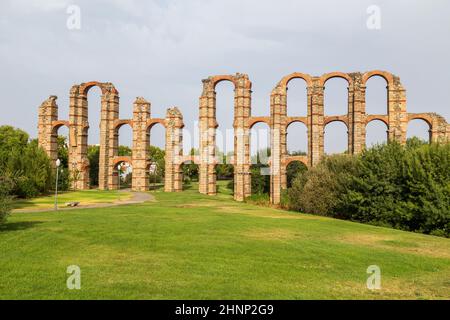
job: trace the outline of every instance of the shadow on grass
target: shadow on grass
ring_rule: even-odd
[[[45,223],[42,221],[27,221],[23,222],[8,222],[2,225],[0,225],[0,232],[19,231],[28,229],[40,224]]]

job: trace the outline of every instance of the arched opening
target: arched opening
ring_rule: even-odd
[[[148,174],[150,190],[163,190],[164,185],[165,171],[165,127],[160,123],[156,123],[148,128],[148,132],[150,145],[149,146],[147,158],[148,162],[147,173]]]
[[[130,189],[132,184],[132,166],[131,162],[127,161],[118,161],[114,166],[113,176],[115,181],[116,181],[117,188],[119,191],[125,189]]]
[[[270,129],[268,125],[262,121],[258,123],[254,124],[250,130],[250,150],[251,164],[268,164],[269,159],[270,155]]]
[[[287,134],[286,140],[287,150],[288,155],[306,155],[308,148],[308,136],[307,129],[306,125],[301,122],[293,122],[287,126],[286,134]]]
[[[430,132],[431,128],[429,123],[423,119],[413,119],[408,123],[407,132],[407,139],[416,138],[426,142],[430,142],[431,140],[431,134]]]
[[[225,163],[220,163],[215,165],[216,181],[216,187],[217,193],[232,195],[234,194],[234,165]]]
[[[234,129],[233,125],[234,119],[234,84],[229,81],[222,81],[217,84],[215,89],[216,93],[216,119],[218,126],[216,133],[216,155],[217,159],[221,159],[223,155],[228,156],[233,155],[234,151]]]
[[[334,77],[327,80],[324,84],[325,87],[324,92],[324,115],[346,115],[348,112],[348,84],[347,80],[339,77]]]
[[[381,76],[376,75],[370,78],[366,83],[366,114],[380,114],[380,115],[388,113],[388,98],[387,81]]]
[[[191,161],[189,160],[190,161],[186,161],[181,164],[182,180],[182,186],[183,190],[198,189],[199,173],[199,166]]]
[[[133,137],[132,139],[133,134],[131,126],[128,124],[124,124],[119,126],[116,128],[115,138],[116,142],[115,143],[117,146],[118,156],[132,156],[132,151]]]
[[[287,88],[287,116],[307,116],[307,109],[308,105],[307,98],[307,84],[305,80],[301,78],[294,78],[288,82]]]
[[[56,156],[60,161],[59,173],[58,184],[58,190],[63,191],[69,190],[70,186],[71,177],[70,170],[75,168],[75,166],[69,163],[69,129],[65,124],[60,126],[56,126],[53,130],[52,138],[56,138]]]
[[[292,183],[297,176],[307,171],[309,169],[308,168],[303,162],[295,160],[296,161],[292,161],[287,165],[286,170],[286,174],[287,188],[291,188],[292,187]]]
[[[385,122],[376,119],[376,120],[371,121],[367,124],[366,129],[366,148],[370,148],[374,146],[374,145],[386,143],[388,140],[388,128]]]
[[[99,165],[101,149],[102,148],[100,139],[101,111],[101,102],[102,90],[97,85],[92,87],[87,90],[87,102],[88,118],[89,128],[87,134],[87,155],[89,162],[89,180],[90,188],[97,188],[99,185]]]
[[[218,193],[229,193],[233,194],[234,190],[234,166],[230,163],[234,155],[234,109],[234,93],[235,87],[233,82],[229,81],[222,81],[217,83],[215,88],[216,96],[216,104],[215,117],[218,124],[216,132],[216,142],[215,155],[217,163],[215,167],[216,179],[216,189]]]
[[[324,139],[324,150],[325,154],[331,154],[344,153],[348,151],[348,129],[345,123],[338,121],[333,121],[325,126]]]
[[[261,122],[256,124],[251,128],[250,135],[250,147],[251,165],[250,169],[251,175],[251,187],[252,195],[268,195],[270,188],[270,173],[269,162],[271,154],[270,143],[270,127],[265,123]]]

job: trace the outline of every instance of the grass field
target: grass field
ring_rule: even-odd
[[[450,299],[450,240],[315,216],[293,213],[234,202],[229,194],[221,194],[216,197],[209,197],[198,194],[193,187],[182,193],[172,194],[156,192],[156,201],[137,205],[60,212],[24,213],[13,213],[6,225],[0,228],[0,299],[6,299],[236,299]],[[366,288],[368,265],[378,265],[381,269],[381,290],[371,291]],[[66,285],[68,265],[78,265],[81,269],[81,290],[67,290]]]

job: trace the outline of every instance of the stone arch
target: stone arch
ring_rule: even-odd
[[[196,178],[198,181],[199,177],[199,171],[200,165],[199,167],[200,160],[199,162],[198,156],[192,155],[188,155],[190,156],[183,156],[179,163],[177,164],[176,165],[176,169],[179,173],[180,171],[181,186],[181,190],[185,190],[185,178],[184,173],[183,166],[188,165],[195,165],[197,173],[196,174]]]
[[[302,169],[307,170],[309,166],[308,163],[308,157],[306,156],[289,156],[284,162],[286,181],[286,188],[290,188],[293,178],[299,173],[297,172],[293,172],[293,170],[297,165],[297,169]],[[299,167],[298,164],[302,164]]]
[[[305,166],[309,166],[309,164],[307,156],[288,156],[284,162],[284,166],[286,166],[287,167],[290,163],[295,162],[300,162],[304,164]]]
[[[409,114],[408,115],[408,123],[409,123],[414,120],[421,120],[427,123],[429,127],[429,131],[433,129],[433,119],[431,115],[429,114],[415,114],[411,113]]]
[[[296,125],[300,124],[302,128],[306,129],[306,137],[305,135],[306,141],[306,148],[303,150],[307,155],[308,151],[308,145],[309,141],[308,132],[308,125],[306,119],[300,118],[288,118],[288,119],[285,130],[286,134],[286,154],[283,156],[286,157],[288,156],[290,138],[289,137],[289,128],[291,128]]]
[[[310,89],[311,85],[311,79],[308,75],[297,73],[295,73],[288,76],[285,80],[283,90],[285,93],[286,116],[290,117],[295,116],[307,116],[310,112],[310,102],[309,100],[310,96],[308,93]],[[303,92],[300,97],[300,88],[304,88]],[[302,84],[297,82],[302,81]]]
[[[119,149],[121,145],[120,142],[120,129],[126,126],[128,126],[131,131],[132,137],[133,135],[133,124],[132,120],[117,120],[115,121],[114,122],[114,133],[112,136],[113,142],[113,155],[115,156],[119,156]],[[131,151],[131,155],[132,157],[133,149],[133,138],[131,138],[131,144],[127,146],[130,147]]]
[[[59,157],[58,151],[59,151],[58,139],[59,133],[59,129],[64,127],[68,130],[67,137],[68,152],[67,167],[66,169],[70,169],[72,161],[71,148],[71,134],[70,125],[68,121],[60,120],[51,121],[50,142],[49,140],[50,146],[49,144],[48,154],[51,161],[52,166],[56,165],[56,161]]]
[[[324,134],[323,133],[324,139],[323,141],[324,145],[323,144],[324,155],[326,152],[326,148],[324,147],[328,144],[326,142],[328,134],[327,136],[326,132],[327,126],[328,126],[333,123],[333,124],[338,123],[344,124],[344,125],[346,129],[347,139],[345,139],[347,142],[347,147],[345,152],[348,153],[350,149],[349,131],[349,127],[348,122],[343,119],[340,119],[340,117],[335,117],[337,118],[331,117],[330,118],[324,126],[323,128]]]
[[[167,128],[165,119],[159,118],[152,118],[147,121],[146,129],[148,142],[146,142],[150,145],[156,146],[156,145],[152,143],[151,135],[153,129],[158,126],[163,129],[164,133],[164,146],[166,142],[166,134]]]
[[[119,119],[114,121],[114,131],[117,132],[122,126],[127,125],[131,127],[132,129],[133,125],[133,121],[128,119]]]
[[[374,71],[370,71],[363,74],[362,79],[362,85],[365,86],[366,86],[367,81],[371,78],[375,76],[379,76],[385,79],[387,83],[388,86],[391,87],[394,85],[394,78],[393,74],[390,73],[385,71],[379,70],[372,70]]]
[[[294,72],[284,77],[280,80],[279,84],[285,91],[287,87],[289,82],[294,79],[302,79],[306,82],[308,87],[312,86],[312,77],[308,74],[296,72]]]
[[[100,88],[103,95],[108,94],[116,94],[118,95],[119,93],[112,83],[104,83],[96,81],[91,81],[89,82],[80,84],[79,86],[79,90],[80,94],[87,96],[89,90],[94,87],[98,87]]]
[[[353,86],[353,80],[347,73],[339,72],[330,72],[332,73],[327,73],[323,75],[319,78],[318,85],[322,87],[324,87],[327,81],[332,79],[335,78],[339,78],[343,79],[347,81],[349,87]]]
[[[165,119],[159,118],[152,118],[147,121],[147,125],[146,130],[149,131],[157,124],[161,124],[165,129],[166,127],[166,123]]]
[[[113,162],[112,162],[114,167],[117,167],[120,163],[125,162],[130,164],[131,166],[132,164],[132,158],[129,156],[118,156],[113,158]]]
[[[216,76],[211,77],[211,83],[213,87],[214,91],[216,87],[220,82],[228,81],[230,82],[234,85],[235,89],[237,87],[237,83],[234,75],[218,75]]]
[[[269,160],[269,155],[267,151],[270,147],[270,125],[265,121],[257,121],[259,122],[254,122],[250,128],[250,140],[249,138],[250,146],[250,161],[251,165],[259,164],[257,163],[261,161],[261,164],[267,164]],[[267,136],[261,138],[260,134],[261,132],[266,130],[259,130],[255,138],[255,135],[256,125],[264,126],[268,130],[262,133]],[[266,145],[262,143],[260,142],[266,142]],[[257,145],[254,144],[257,143]]]
[[[367,78],[364,83],[364,110],[365,114],[370,114],[367,109],[368,108],[367,103],[368,105],[367,96],[368,88],[372,87],[368,85],[369,80],[371,79],[378,78],[384,80],[386,87],[384,88],[385,102],[384,111],[380,113],[383,114],[388,114],[389,112],[389,86],[390,88],[389,79],[393,77],[392,76],[391,74],[389,78],[388,75],[384,75],[380,74],[376,72],[367,77]],[[376,112],[374,113],[378,113],[380,112]]]
[[[234,119],[233,125],[234,129],[234,153],[233,158],[235,189],[234,196],[235,200],[242,201],[246,197],[250,195],[250,178],[248,174],[250,167],[250,163],[248,163],[249,151],[249,134],[248,119],[251,115],[251,90],[252,84],[247,75],[245,74],[236,73],[235,75],[224,75],[212,76],[203,80],[203,90],[200,99],[199,125],[200,129],[200,152],[201,156],[199,192],[205,194],[212,195],[216,195],[216,173],[215,169],[216,147],[217,143],[216,139],[216,135],[218,124],[216,117],[216,94],[215,89],[217,84],[223,81],[230,81],[234,86],[234,111],[233,115]]]
[[[385,127],[389,128],[389,124],[388,117],[385,115],[368,115],[367,117],[366,115],[365,125],[367,126],[370,122],[374,121],[378,121],[382,122],[387,126]]]
[[[270,117],[250,117],[248,120],[248,121],[247,125],[249,129],[250,129],[254,128],[252,127],[260,123],[263,123],[270,127]]]
[[[432,118],[428,115],[424,114],[410,114],[408,117],[407,133],[407,137],[410,136],[411,130],[411,125],[415,123],[419,123],[420,122],[425,123],[428,129],[428,133],[427,142],[431,142],[432,140],[433,126],[433,122]],[[422,138],[414,134],[414,137],[418,137],[419,139]]]
[[[324,120],[324,128],[329,124],[335,122],[339,122],[344,123],[348,131],[349,129],[349,124],[348,117],[346,116],[326,116]]]
[[[114,141],[114,136],[115,130],[114,125],[114,121],[118,119],[119,111],[119,97],[118,92],[112,83],[104,83],[96,81],[91,81],[72,86],[70,93],[70,115],[69,120],[74,134],[75,146],[73,153],[77,163],[82,163],[88,161],[87,156],[88,134],[87,130],[89,126],[88,99],[89,90],[96,86],[101,90],[100,127],[99,133],[100,135],[100,145],[99,168],[98,174],[99,180],[99,190],[109,189],[112,184],[112,172],[113,168],[110,163],[111,159],[116,153]],[[89,172],[82,172],[82,177],[77,184],[78,189],[87,189],[89,186]],[[83,171],[84,169],[79,165],[76,170]]]
[[[318,86],[322,88],[323,92],[323,115],[326,116],[327,112],[325,107],[331,103],[325,98],[327,97],[326,92],[326,83],[333,79],[341,79],[347,82],[346,100],[345,105],[345,110],[343,114],[347,115],[351,112],[350,107],[351,102],[352,104],[352,98],[350,90],[353,86],[353,80],[348,74],[340,72],[334,72],[325,74],[320,77],[318,82]],[[334,113],[329,112],[332,114]]]
[[[368,130],[369,126],[374,124],[375,123],[379,123],[384,125],[386,130],[385,133],[385,141],[387,142],[389,138],[389,123],[387,119],[387,116],[368,116],[366,120],[364,133],[365,131],[365,139],[364,139],[366,144],[365,147],[369,147],[368,142],[368,140],[372,140],[368,138]],[[379,143],[378,138],[376,143]],[[374,145],[374,143],[371,144]]]
[[[113,182],[111,186],[110,184],[110,189],[113,190],[119,189],[119,169],[118,171],[119,164],[126,164],[130,167],[133,168],[132,158],[129,156],[118,156],[113,158],[112,163],[112,177]]]

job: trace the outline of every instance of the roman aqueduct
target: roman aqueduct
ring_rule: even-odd
[[[450,126],[444,118],[435,113],[406,113],[406,94],[398,76],[382,71],[373,71],[364,73],[349,73],[333,72],[317,77],[301,73],[294,73],[284,77],[272,91],[270,99],[270,117],[251,117],[252,84],[247,75],[243,74],[213,76],[203,80],[203,89],[199,103],[199,125],[200,135],[199,156],[183,156],[182,142],[183,116],[178,108],[168,108],[165,119],[151,117],[151,104],[143,98],[138,97],[134,103],[132,119],[119,119],[119,93],[112,83],[90,82],[72,86],[70,93],[69,120],[59,120],[56,96],[51,96],[39,107],[38,142],[55,162],[58,156],[57,145],[58,128],[65,126],[69,129],[69,156],[70,170],[79,172],[79,178],[73,182],[76,189],[89,189],[89,162],[87,157],[88,121],[88,91],[95,86],[101,89],[99,189],[118,189],[118,163],[129,162],[133,167],[132,190],[144,191],[149,189],[149,160],[147,155],[150,144],[150,128],[158,123],[165,127],[165,192],[177,192],[182,190],[182,164],[190,161],[199,165],[199,192],[208,195],[216,195],[216,132],[218,125],[216,118],[216,86],[219,82],[228,81],[234,85],[234,155],[230,163],[234,166],[234,199],[241,202],[251,194],[250,155],[250,130],[257,122],[269,125],[271,140],[270,173],[271,177],[270,196],[272,204],[280,203],[281,190],[287,186],[286,167],[291,161],[300,161],[309,167],[317,164],[324,155],[324,128],[329,123],[337,121],[344,123],[348,131],[348,152],[354,154],[361,152],[365,146],[367,123],[376,120],[384,122],[388,129],[388,140],[406,143],[407,124],[414,119],[422,119],[429,125],[430,141],[439,142],[450,140]],[[326,81],[336,77],[345,79],[348,83],[348,113],[337,116],[325,116],[324,111],[324,90]],[[385,79],[387,84],[387,114],[366,114],[365,100],[366,82],[375,75]],[[304,118],[287,116],[287,88],[290,81],[296,78],[302,78],[307,83],[307,114]],[[287,127],[293,122],[301,122],[307,127],[308,147],[307,156],[290,156],[287,151]],[[132,157],[118,157],[118,131],[123,124],[131,126],[133,134]]]

